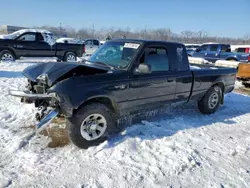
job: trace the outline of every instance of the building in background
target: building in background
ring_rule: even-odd
[[[8,25],[4,25],[0,27],[0,34],[9,34],[22,29],[30,29],[27,27],[14,26]],[[67,33],[65,31],[61,30],[62,31],[58,30],[60,31],[55,30],[55,31],[50,30],[50,32],[52,32],[55,38],[67,37]]]

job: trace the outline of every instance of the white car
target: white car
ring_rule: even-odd
[[[101,45],[100,41],[96,39],[86,39],[84,43],[85,45],[85,55],[87,56],[91,56]]]

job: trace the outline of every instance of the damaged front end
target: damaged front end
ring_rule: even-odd
[[[40,122],[36,125],[36,132],[38,133],[47,127],[48,124],[55,118],[59,115],[60,115],[59,98],[56,93],[48,93],[48,86],[46,83],[46,77],[44,82],[41,78],[37,80],[39,81],[35,82],[28,80],[27,91],[11,90],[10,89],[9,94],[16,97],[20,97],[21,98],[21,102],[26,103],[34,103],[35,106],[38,110],[36,114],[35,115],[36,120]]]

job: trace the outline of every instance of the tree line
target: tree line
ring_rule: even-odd
[[[39,28],[47,29],[53,32],[53,31],[58,33],[62,32],[67,33],[67,37],[70,37],[79,39],[96,38],[100,40],[105,40],[108,38],[131,38],[138,39],[159,40],[163,40],[179,42],[184,43],[195,43],[199,44],[209,42],[213,42],[233,44],[250,44],[250,34],[240,38],[224,37],[210,36],[207,32],[202,30],[196,32],[187,30],[180,33],[174,33],[171,29],[167,28],[150,29],[146,28],[136,30],[132,30],[128,27],[124,28],[114,28],[114,27],[99,29],[95,29],[93,25],[93,27],[87,27],[79,29],[78,30],[69,26],[65,27],[61,27],[43,26]]]

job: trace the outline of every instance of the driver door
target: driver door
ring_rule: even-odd
[[[15,50],[18,55],[19,53],[19,56],[27,57],[34,56],[35,52],[34,46],[36,43],[36,33],[34,32],[28,32],[21,35],[16,39],[16,45],[14,45]]]
[[[41,57],[54,57],[55,55],[55,53],[56,49],[55,51],[56,46],[55,44],[53,45],[49,45],[45,40],[42,34],[41,33],[37,33],[37,38],[36,42],[33,47],[34,49],[34,56]]]
[[[170,66],[170,59],[167,48],[160,46],[151,47],[146,49],[143,56],[140,61],[140,63],[146,64],[150,66],[152,72],[148,74],[137,74],[133,73],[130,80],[129,89],[127,90],[128,94],[127,101],[123,107],[132,110],[137,110],[159,106],[164,105],[162,104],[167,104],[173,100],[175,96],[176,83],[175,74],[172,70]]]

